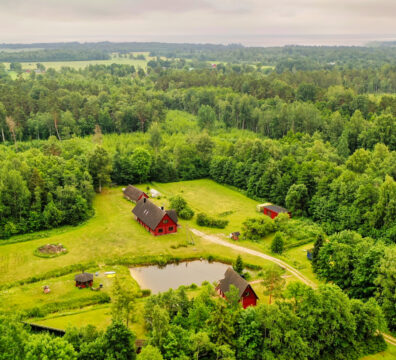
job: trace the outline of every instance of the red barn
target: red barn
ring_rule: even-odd
[[[267,205],[263,206],[263,213],[268,216],[269,216],[273,219],[279,215],[281,213],[287,213],[291,218],[291,213],[286,209],[282,207],[275,205]]]
[[[157,206],[149,200],[144,197],[138,201],[136,207],[131,211],[135,216],[136,220],[143,226],[152,234],[156,236],[161,235],[177,232],[177,227],[178,219],[177,214],[175,210],[167,210],[165,211],[163,207],[159,207]]]
[[[146,193],[139,189],[131,185],[127,185],[129,186],[123,190],[124,196],[127,199],[133,202],[137,203],[140,199],[149,197]]]
[[[244,309],[245,309],[249,306],[256,306],[257,301],[258,297],[254,291],[249,283],[236,272],[232,268],[228,268],[225,273],[224,279],[220,280],[218,285],[216,289],[221,297],[226,298],[226,294],[230,289],[230,285],[234,285],[239,291],[240,300]]]

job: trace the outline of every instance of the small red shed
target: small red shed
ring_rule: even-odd
[[[124,197],[129,200],[136,203],[141,199],[144,197],[145,198],[149,198],[149,197],[146,193],[139,189],[131,185],[128,185],[128,187],[124,189],[123,188]]]
[[[217,285],[216,289],[220,296],[226,298],[226,294],[230,289],[230,285],[234,285],[239,291],[240,301],[245,310],[248,306],[256,306],[257,301],[258,297],[254,291],[249,283],[230,267],[225,271],[224,279],[220,280],[218,285]]]
[[[286,209],[282,207],[275,205],[274,205],[270,204],[272,205],[267,205],[263,206],[263,213],[268,216],[269,216],[273,219],[279,215],[281,213],[287,213],[291,218],[291,213]]]
[[[146,198],[144,197],[140,200],[132,211],[135,216],[136,220],[143,226],[151,233],[156,236],[161,235],[177,232],[177,227],[178,219],[177,214],[175,210],[167,210],[165,211],[163,207],[159,207]]]

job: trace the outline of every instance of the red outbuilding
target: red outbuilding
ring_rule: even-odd
[[[159,207],[146,198],[144,197],[138,201],[136,207],[131,211],[135,216],[136,220],[143,226],[151,233],[156,236],[161,235],[177,232],[177,227],[178,219],[177,214],[175,210],[167,210],[165,211],[163,207]]]
[[[77,274],[75,277],[76,287],[83,288],[85,288],[92,287],[93,283],[93,274],[82,272],[81,274]]]
[[[249,283],[230,267],[225,271],[224,279],[220,280],[218,285],[217,285],[216,289],[220,296],[226,299],[226,293],[230,290],[230,286],[233,285],[239,290],[240,303],[241,302],[244,309],[245,309],[249,306],[256,306],[257,301],[258,297],[254,291]]]
[[[129,184],[127,188],[123,189],[124,197],[129,200],[136,203],[141,199],[144,198],[149,198],[149,197],[146,193],[139,189]]]
[[[291,218],[291,213],[286,209],[282,207],[276,205],[272,205],[266,205],[262,207],[263,211],[264,214],[271,217],[273,219],[279,215],[281,213],[287,213]]]

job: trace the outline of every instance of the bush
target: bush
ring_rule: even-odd
[[[219,228],[223,229],[224,228],[228,225],[229,221],[227,220],[218,219],[209,217],[209,216],[204,213],[199,213],[198,215],[197,213],[197,217],[196,221],[198,225],[203,226],[215,228]]]
[[[252,239],[253,240],[257,240],[261,239],[275,231],[275,225],[274,220],[267,216],[262,216],[255,218],[248,218],[243,224],[243,228],[242,233],[244,238]]]
[[[282,254],[282,253],[284,249],[284,241],[283,237],[281,233],[277,232],[271,244],[271,251],[274,253],[278,254]]]
[[[180,218],[185,220],[189,220],[194,216],[194,212],[190,207],[186,206],[185,208],[181,210],[178,214]]]
[[[171,208],[175,210],[180,218],[185,220],[189,220],[194,216],[194,212],[187,204],[186,200],[182,197],[180,195],[176,195],[176,196],[170,198],[170,204]]]
[[[141,296],[143,297],[147,297],[151,295],[151,290],[149,289],[142,289],[141,292]]]

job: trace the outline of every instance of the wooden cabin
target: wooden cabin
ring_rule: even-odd
[[[249,283],[230,267],[225,271],[224,279],[220,280],[218,285],[217,285],[216,289],[221,297],[226,298],[226,293],[230,290],[230,286],[234,285],[239,291],[240,302],[245,310],[248,306],[256,306],[257,301],[258,297],[254,291]]]
[[[75,282],[76,282],[75,286],[81,288],[83,288],[92,287],[93,283],[93,279],[94,275],[89,273],[82,272],[81,274],[77,274],[75,277]]]
[[[287,213],[291,218],[291,213],[286,209],[282,207],[275,205],[274,205],[270,204],[272,205],[267,205],[263,206],[262,210],[264,214],[272,218],[273,219],[279,215],[281,213]]]
[[[128,187],[124,189],[123,188],[124,197],[130,201],[136,203],[143,198],[149,198],[149,197],[146,193],[139,189],[131,185],[128,185]]]
[[[135,215],[135,219],[152,234],[156,236],[168,234],[177,232],[177,227],[178,219],[177,214],[175,210],[166,210],[165,211],[163,207],[159,207],[153,203],[149,200],[143,197],[131,212]]]

